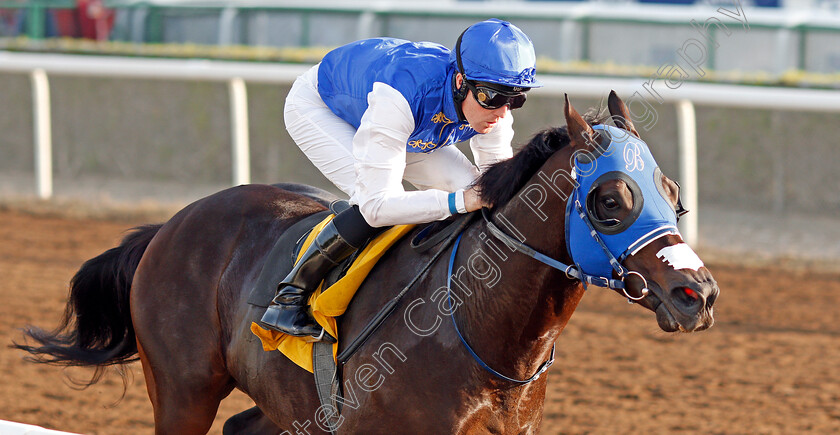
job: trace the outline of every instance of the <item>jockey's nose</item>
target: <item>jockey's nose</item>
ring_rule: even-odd
[[[509,105],[505,105],[496,109],[493,109],[493,113],[500,118],[501,118],[505,117],[510,110],[510,106]]]

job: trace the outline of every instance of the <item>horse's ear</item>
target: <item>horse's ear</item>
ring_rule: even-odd
[[[609,95],[608,100],[608,108],[613,121],[617,127],[628,131],[639,139],[640,137],[633,124],[628,110],[622,100],[618,96],[614,90],[612,90]]]
[[[584,149],[591,145],[598,144],[600,137],[594,130],[572,106],[566,93],[564,112],[567,126],[567,130],[573,147],[577,149]]]

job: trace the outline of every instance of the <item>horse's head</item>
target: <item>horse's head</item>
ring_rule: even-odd
[[[590,126],[566,99],[565,116],[574,154],[576,187],[567,204],[566,234],[569,252],[576,266],[587,275],[618,278],[616,291],[655,312],[659,326],[667,332],[679,331],[690,332],[709,328],[713,323],[713,305],[720,291],[710,272],[696,254],[683,240],[676,226],[679,215],[685,213],[679,201],[679,185],[661,173],[648,148],[632,124],[627,108],[615,93],[610,93],[608,105],[615,127],[604,125]]]

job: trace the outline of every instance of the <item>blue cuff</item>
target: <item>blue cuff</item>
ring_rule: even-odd
[[[452,215],[458,214],[458,211],[456,205],[456,194],[457,193],[453,192],[448,195],[448,200],[449,210]]]

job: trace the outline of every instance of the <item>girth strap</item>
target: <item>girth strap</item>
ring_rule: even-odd
[[[341,389],[341,385],[335,361],[333,358],[332,344],[324,341],[319,341],[313,344],[313,371],[318,397],[322,406],[328,405],[332,407],[335,412],[325,414],[325,423],[331,434],[335,434],[339,426],[342,401],[336,400],[342,396]]]

